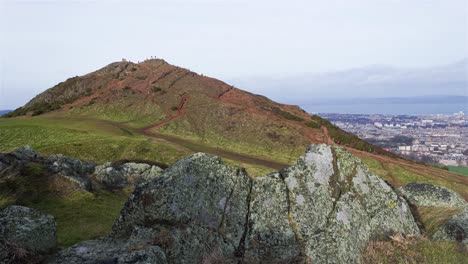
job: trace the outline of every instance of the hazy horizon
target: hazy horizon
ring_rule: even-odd
[[[82,1],[69,2],[55,1],[0,1],[0,109],[11,109],[19,107],[41,92],[73,76],[86,74],[123,58],[136,62],[155,56],[162,58],[173,64],[222,80],[251,92],[262,94],[280,102],[299,104],[304,98],[349,97],[375,97],[402,96],[402,90],[409,96],[466,95],[468,85],[468,2],[460,0],[442,1],[420,0],[410,2],[390,0],[364,0],[351,3],[347,1],[296,1],[289,3],[273,1],[222,1],[216,0],[174,1]]]

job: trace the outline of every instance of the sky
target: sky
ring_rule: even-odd
[[[307,80],[316,80],[319,75],[322,83],[340,83],[344,73],[360,71],[370,78],[400,78],[398,84],[406,83],[406,74],[420,83],[435,70],[453,65],[460,66],[454,82],[450,81],[450,75],[440,75],[447,79],[441,87],[440,82],[430,83],[431,89],[422,89],[425,96],[437,94],[444,88],[448,94],[466,94],[468,73],[468,0],[317,0],[291,1],[259,0],[202,0],[132,1],[42,1],[0,0],[0,109],[11,109],[23,105],[35,95],[72,76],[82,75],[124,58],[136,62],[154,56],[202,74],[231,82],[247,90],[262,93],[279,101],[296,99],[268,84],[280,79],[286,87],[295,87],[295,94],[300,95],[302,90],[317,98],[328,97],[329,86],[310,85],[304,86],[289,84],[288,80],[294,80],[298,76]],[[351,88],[338,90],[341,97],[357,96]],[[377,77],[372,75],[376,69],[381,71]],[[387,93],[375,93],[375,96],[387,96]],[[373,87],[369,86],[367,91],[372,95]],[[264,85],[257,80],[266,80]],[[454,88],[447,83],[456,83]],[[391,96],[399,95],[397,90]]]

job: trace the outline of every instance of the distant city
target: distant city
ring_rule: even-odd
[[[344,130],[355,134],[361,138],[373,144],[416,161],[419,161],[447,166],[468,166],[468,117],[463,111],[451,114],[417,115],[419,116],[403,115],[356,114],[318,114],[322,117],[327,119]]]

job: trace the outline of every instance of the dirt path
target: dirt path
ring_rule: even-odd
[[[391,163],[403,166],[407,168],[411,171],[425,177],[429,177],[430,174],[431,175],[436,175],[438,176],[430,176],[432,179],[443,179],[447,181],[465,185],[468,185],[468,177],[460,175],[446,171],[440,169],[432,168],[428,166],[417,164],[410,161],[405,161],[391,158],[383,156],[346,147],[348,151],[359,156],[366,156],[371,157],[376,160],[382,163]],[[427,175],[421,173],[427,173]]]
[[[176,115],[162,122],[145,127],[141,130],[142,133],[149,136],[152,134],[151,130],[156,129],[158,129],[178,119],[183,116],[184,112],[184,108],[188,101],[188,98],[186,97],[182,97],[182,98],[177,109],[177,111]]]
[[[288,164],[251,156],[226,150],[214,147],[208,146],[204,144],[174,136],[154,132],[158,129],[178,119],[184,115],[184,111],[188,101],[188,97],[182,97],[177,110],[177,114],[162,122],[145,127],[135,131],[139,133],[152,138],[162,139],[180,146],[194,152],[203,152],[244,163],[255,165],[259,165],[277,170],[285,168],[289,166]],[[127,126],[126,129],[130,129]]]
[[[329,134],[328,129],[328,128],[322,125],[321,128],[322,132],[324,136],[323,140],[326,144],[333,145],[334,145],[334,143]]]
[[[258,165],[278,170],[288,167],[290,165],[283,163],[247,155],[209,146],[203,144],[173,136],[164,134],[157,133],[149,131],[145,131],[145,135],[149,137],[157,138],[162,139],[181,146],[194,152],[203,152],[222,157],[228,159],[254,165]]]

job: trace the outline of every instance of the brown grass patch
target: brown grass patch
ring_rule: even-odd
[[[362,256],[362,262],[366,264],[387,263],[394,263],[411,264],[415,263],[438,264],[442,263],[446,264],[457,263],[467,263],[466,261],[468,257],[467,251],[454,242],[450,242],[432,241],[424,237],[405,237],[401,235],[396,235],[391,237],[391,241],[375,241],[369,243]]]

